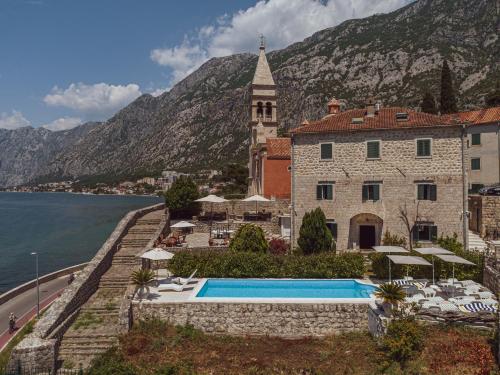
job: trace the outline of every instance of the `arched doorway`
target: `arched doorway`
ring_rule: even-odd
[[[379,216],[369,213],[362,213],[352,217],[350,220],[349,237],[349,248],[359,247],[361,249],[369,249],[373,246],[380,245],[382,235],[383,221]]]

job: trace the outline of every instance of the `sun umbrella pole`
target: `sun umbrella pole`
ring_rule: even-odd
[[[435,276],[434,261],[434,257],[432,254],[432,275],[433,285],[435,285]]]
[[[452,263],[452,297],[454,297],[454,278],[455,280],[454,265],[455,263]]]
[[[213,203],[211,203],[211,205],[210,226],[209,238],[211,238],[212,234],[212,230],[213,216]]]
[[[388,258],[389,266],[389,283],[392,283],[391,278],[391,262],[390,258]]]

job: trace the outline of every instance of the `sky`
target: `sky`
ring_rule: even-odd
[[[409,0],[145,0],[0,0],[0,128],[13,129],[26,126],[38,127],[42,126],[53,131],[69,129],[87,121],[104,121],[143,93],[159,95],[194,71],[208,59],[243,52],[257,53],[260,33],[265,36],[267,51],[284,48],[292,43],[300,41],[317,31],[334,26],[348,19],[365,17],[377,13],[386,13],[408,4]]]

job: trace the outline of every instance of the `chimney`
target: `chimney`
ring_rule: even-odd
[[[366,103],[366,112],[367,110],[366,116],[369,117],[374,117],[376,113],[376,102],[374,98],[373,97],[369,97]]]
[[[333,98],[328,102],[327,107],[328,105],[328,112],[331,116],[332,114],[334,115],[340,113],[341,105],[340,101],[334,98]]]

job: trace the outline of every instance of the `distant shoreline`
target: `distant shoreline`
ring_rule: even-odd
[[[79,192],[65,192],[43,191],[39,191],[35,192],[31,191],[0,191],[0,193],[13,193],[36,194],[46,193],[53,194],[71,194],[75,195],[96,196],[122,196],[145,197],[151,197],[162,198],[155,194],[116,194],[118,193],[102,194],[89,193]]]

